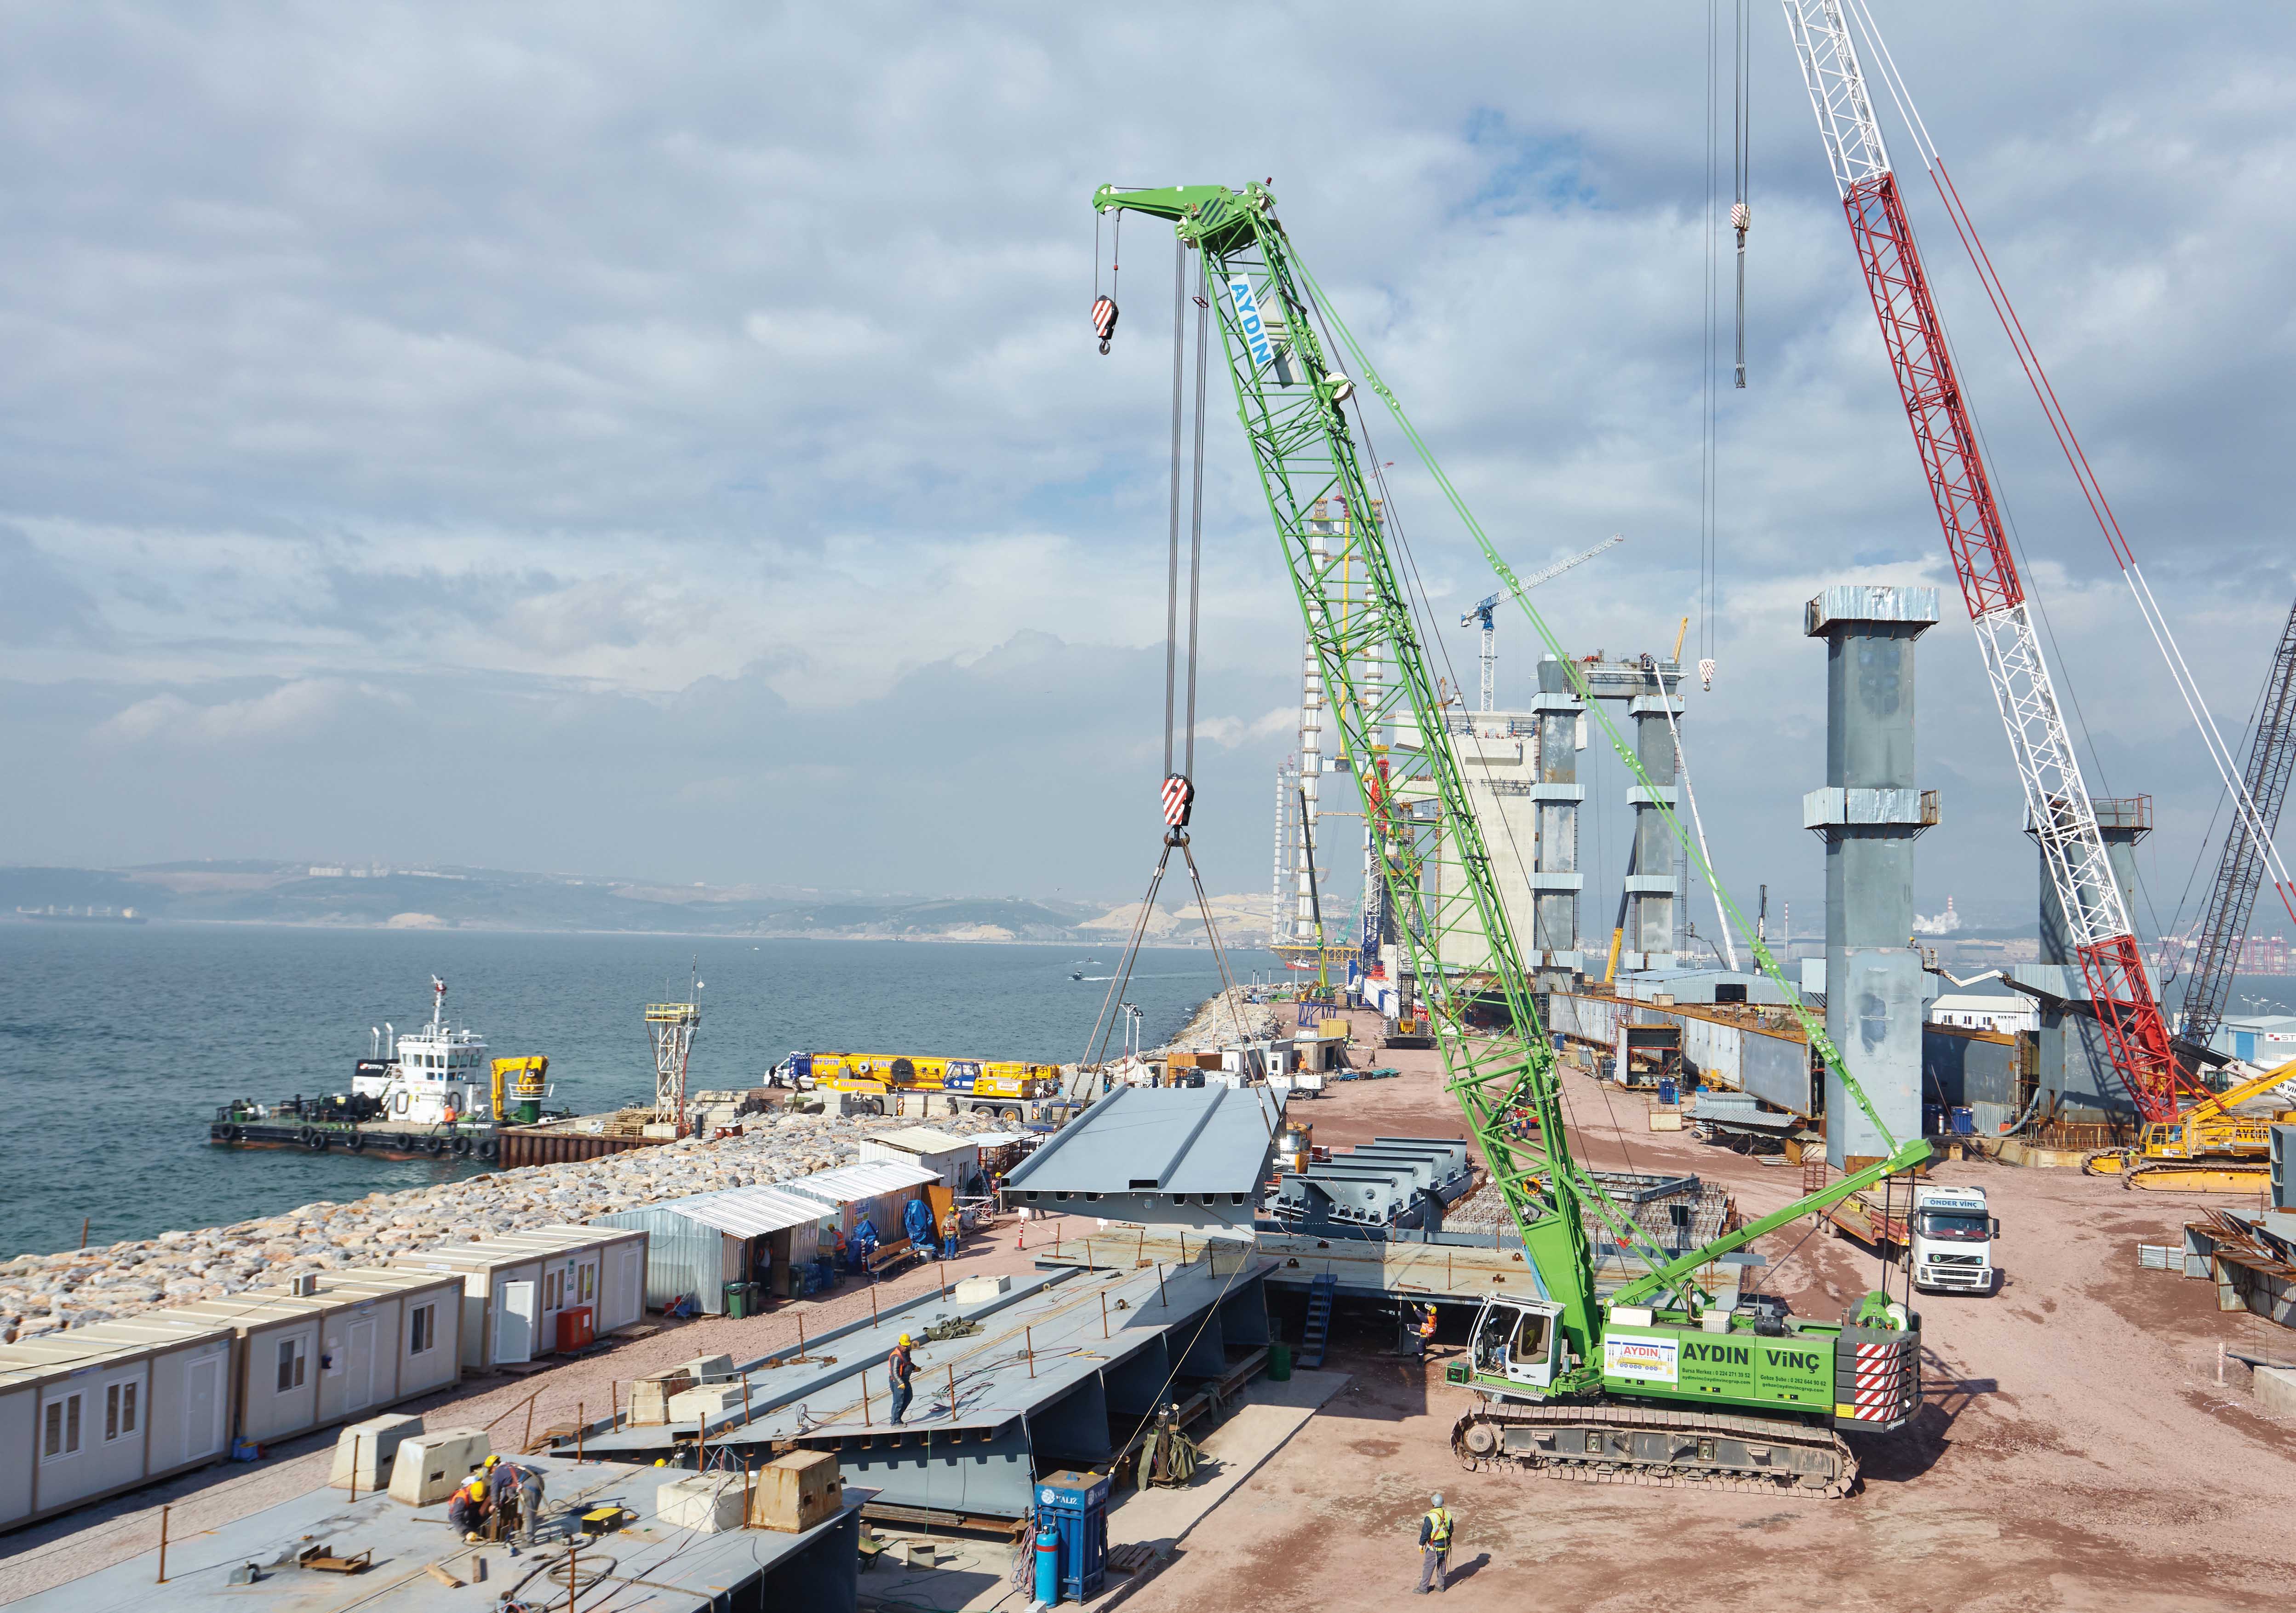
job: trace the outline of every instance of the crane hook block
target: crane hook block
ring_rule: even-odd
[[[1096,298],[1092,306],[1092,323],[1099,340],[1099,350],[1104,356],[1110,352],[1110,342],[1119,319],[1119,305],[1110,297],[1103,295]]]
[[[1162,784],[1161,799],[1163,819],[1168,828],[1185,828],[1189,823],[1194,793],[1193,783],[1185,775],[1175,773],[1167,776]]]

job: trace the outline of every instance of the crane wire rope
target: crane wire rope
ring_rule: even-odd
[[[1121,1017],[1116,1012],[1133,975],[1173,849],[1181,851],[1235,1030],[1243,1033],[1243,1004],[1185,830],[1193,800],[1193,782],[1198,682],[1206,392],[1209,351],[1208,267],[1200,254],[1197,266],[1193,453],[1187,591],[1185,716],[1178,736],[1181,767],[1174,771],[1176,686],[1178,667],[1179,531],[1186,295],[1187,244],[1175,239],[1174,394],[1168,533],[1164,749],[1167,827],[1160,856],[1136,917],[1119,968],[1115,971],[1078,1066],[1078,1089],[1088,1086],[1088,1073],[1104,1066],[1107,1046]],[[1119,240],[1122,214],[1116,215]]]
[[[1865,0],[1845,0],[1845,8],[1874,48],[1882,75],[1954,227],[2099,529],[2108,545],[2234,806],[2236,819],[2274,876],[2274,885],[2292,919],[2296,921],[2296,882],[2278,852],[2192,671],[2077,435],[1931,137]]]

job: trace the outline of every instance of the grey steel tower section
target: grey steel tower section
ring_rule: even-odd
[[[1915,780],[1915,641],[1939,617],[1936,588],[1842,585],[1830,588],[1806,605],[1805,634],[1827,641],[1827,783],[1804,797],[1804,825],[1824,839],[1826,877],[1826,1028],[1883,1121],[1899,1141],[1921,1133],[1921,1066],[1923,981],[1912,939],[1914,840],[1938,819],[1937,793],[1920,791]],[[1828,1074],[1826,1099],[1827,1157],[1834,1168],[1855,1168],[1889,1152],[1863,1112],[1845,1097],[1838,1077]]]
[[[1531,792],[1537,813],[1536,867],[1530,876],[1535,917],[1532,946],[1545,967],[1569,969],[1578,967],[1579,904],[1585,881],[1578,861],[1578,817],[1586,794],[1577,772],[1577,731],[1584,705],[1570,689],[1563,663],[1550,656],[1541,659],[1538,669],[1538,690],[1531,704],[1537,724],[1537,771]]]
[[[1657,806],[1677,810],[1677,752],[1668,709],[1671,706],[1673,723],[1679,723],[1685,707],[1678,695],[1680,671],[1653,661],[1644,666],[1652,692],[1636,695],[1628,704],[1635,725],[1637,758],[1655,789],[1635,784],[1627,794],[1635,817],[1634,871],[1625,879],[1628,905],[1626,947],[1643,955],[1675,953],[1677,947],[1677,876],[1675,868],[1676,839]]]
[[[2055,1118],[2080,1123],[2132,1120],[2136,1115],[2088,1002],[2087,987],[2046,858],[2040,857],[2038,970],[2015,970],[2016,979],[2038,987],[2039,1017],[2036,1067],[2037,1086],[2047,1098],[2046,1114]],[[2136,844],[2152,831],[2151,796],[2093,800],[2109,863],[2127,911],[2136,912]],[[2030,820],[2025,833],[2035,835]]]

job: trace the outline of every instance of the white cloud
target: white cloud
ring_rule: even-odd
[[[1697,599],[1703,254],[1702,30],[1594,9],[1389,12],[1342,4],[1304,37],[1291,14],[1184,7],[1150,25],[1058,11],[667,9],[641,29],[586,12],[438,12],[389,5],[267,15],[79,8],[26,16],[0,66],[0,158],[17,177],[0,287],[0,522],[20,531],[0,672],[102,738],[103,768],[12,810],[12,829],[62,859],[110,799],[150,800],[201,744],[250,756],[153,856],[256,822],[283,844],[307,748],[414,698],[489,713],[483,742],[549,777],[586,777],[598,733],[640,712],[683,724],[651,797],[740,811],[789,799],[928,804],[964,756],[994,757],[1018,787],[1131,793],[1160,760],[1171,235],[1138,218],[1122,235],[1124,325],[1107,359],[1086,333],[1096,184],[1274,177],[1288,230],[1519,570],[1624,531],[1630,543],[1537,596],[1572,650],[1662,648]],[[2164,31],[2153,9],[2112,3],[1906,15],[1891,41],[2220,716],[2238,722],[2296,580],[2284,540],[2296,177],[2296,23],[2276,13],[2202,9]],[[1799,637],[1800,602],[1829,581],[1916,579],[1945,585],[1946,619],[1923,646],[1923,769],[1949,782],[1947,819],[1921,853],[1964,893],[2031,885],[2000,740],[1787,45],[1775,20],[1757,26],[1748,391],[1717,397],[1721,677],[1687,719],[1710,831],[1733,878],[1816,891],[1818,861],[1792,808],[1822,768],[1822,652]],[[2163,885],[2177,885],[2214,793],[2184,718],[1942,222],[1915,184],[1910,199],[2054,637],[2110,788],[2155,792]],[[1202,734],[1245,790],[1289,747],[1299,650],[1292,600],[1227,405],[1215,392],[1208,454],[1202,704]],[[1451,625],[1487,575],[1388,424],[1372,421],[1430,599],[1434,671],[1472,686],[1474,636]],[[619,864],[635,820],[567,791],[559,864]],[[729,834],[688,877],[773,879],[785,838]],[[894,823],[849,811],[806,853],[864,867]],[[519,862],[530,838],[508,826],[390,855]],[[1257,882],[1266,836],[1199,837],[1218,884]],[[1499,629],[1503,699],[1528,689],[1536,646],[1517,618]],[[935,713],[936,733],[881,738],[903,720],[895,698]],[[1313,93],[1269,96],[1268,61]]]
[[[200,704],[168,691],[152,695],[122,709],[93,729],[91,738],[101,745],[119,746],[154,744],[176,747],[242,747],[308,738],[332,724],[346,707],[360,701],[406,704],[405,697],[366,683],[322,678],[293,680],[254,696]]]

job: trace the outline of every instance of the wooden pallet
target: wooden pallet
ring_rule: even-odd
[[[1109,1572],[1128,1577],[1139,1572],[1159,1560],[1156,1547],[1145,1543],[1134,1543],[1110,1549],[1104,1560]]]

